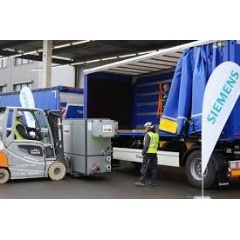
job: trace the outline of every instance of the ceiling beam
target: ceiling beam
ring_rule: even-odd
[[[31,55],[25,55],[18,58],[20,58],[27,59],[35,61],[39,61],[42,62],[42,53],[40,53],[39,56]],[[72,63],[71,61],[65,60],[64,59],[52,58],[52,63],[58,64],[62,64],[63,65]]]
[[[127,50],[130,52],[128,53],[132,53],[139,50],[139,47],[135,47],[137,46],[133,44],[127,42],[127,40],[116,40],[118,41],[114,40],[98,40],[98,42],[103,43],[105,45],[112,45],[110,46],[118,47],[122,49]]]
[[[12,48],[23,44],[27,44],[31,42],[33,42],[33,40],[18,40],[20,41],[16,40],[10,40],[6,43],[2,43],[2,45],[0,40],[0,48]]]
[[[23,55],[17,58],[27,59],[35,61],[40,61],[41,63],[42,59],[42,53],[39,53],[38,57],[37,55]],[[70,61],[62,59],[54,58],[53,56],[52,61],[52,63],[61,64],[69,64],[73,62],[71,61]],[[5,57],[10,57],[15,55],[18,53],[14,52],[0,50],[0,55],[4,56]]]

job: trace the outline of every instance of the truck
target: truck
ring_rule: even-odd
[[[85,70],[84,91],[84,117],[88,118],[109,117],[118,121],[118,136],[112,139],[113,153],[113,159],[120,161],[129,161],[139,165],[142,161],[141,152],[143,144],[144,133],[143,128],[144,123],[150,121],[159,129],[160,138],[158,156],[158,164],[172,167],[185,168],[186,177],[191,185],[195,187],[201,187],[202,182],[201,165],[201,115],[204,90],[209,77],[213,70],[222,62],[231,61],[240,64],[240,44],[238,40],[218,41],[211,40],[207,41],[197,41],[190,44],[186,44],[137,57],[90,69]],[[210,188],[214,186],[228,185],[231,178],[240,178],[240,98],[239,98],[221,134],[208,164],[204,177],[204,188]],[[163,100],[163,85],[166,83],[170,85],[170,89],[166,104]]]
[[[138,165],[142,162],[141,150],[145,133],[142,128],[145,122],[150,121],[159,129],[160,138],[158,156],[158,164],[172,167],[185,168],[186,176],[190,184],[195,187],[200,187],[202,183],[201,164],[201,115],[204,90],[209,77],[213,70],[222,62],[231,61],[240,64],[240,42],[236,40],[220,41],[208,40],[206,41],[198,41],[155,52],[91,69],[84,70],[84,90],[82,106],[83,119],[113,119],[118,122],[118,126],[114,124],[114,128],[118,128],[117,135],[111,138],[111,145],[112,149],[111,162],[128,161]],[[208,164],[204,177],[204,187],[208,188],[218,185],[228,185],[230,179],[240,177],[240,106],[239,98],[221,134]],[[163,98],[165,84],[169,84],[170,88],[167,100]],[[64,132],[68,132],[69,125]],[[1,94],[0,101],[4,98]],[[70,127],[75,134],[74,128]],[[70,118],[66,117],[66,122]]]
[[[48,110],[44,111],[38,108],[8,107],[0,107],[0,184],[3,184],[13,179],[40,178],[49,178],[52,180],[62,180],[68,172],[72,176],[81,175],[92,175],[102,173],[107,173],[111,172],[111,155],[112,151],[110,138],[116,133],[116,122],[109,119],[85,119],[73,118],[62,121],[60,111],[52,111]],[[34,126],[39,130],[34,133],[38,136],[38,140],[16,139],[14,128],[17,116],[20,111],[24,117],[23,118],[25,126],[27,123],[27,118],[30,115],[34,122]]]
[[[60,110],[63,118],[83,118],[83,100],[84,102],[83,92],[84,92],[82,88],[75,87],[61,86],[55,86],[53,87],[49,87],[37,89],[32,89],[32,93],[34,98],[35,108],[39,108],[45,110]],[[0,93],[0,106],[13,106],[18,107],[22,106],[20,100],[19,96],[21,91],[12,91],[14,92]]]

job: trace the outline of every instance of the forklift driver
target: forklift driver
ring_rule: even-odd
[[[22,121],[23,115],[23,113],[19,111],[18,110],[16,120],[14,124],[14,129],[15,139],[18,140],[22,140],[26,139],[31,140],[39,140],[39,138],[35,133],[35,136],[30,135],[29,132],[32,131],[36,133],[38,130],[38,128],[33,128],[25,126]]]

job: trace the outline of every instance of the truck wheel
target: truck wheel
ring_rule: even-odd
[[[66,174],[66,168],[64,164],[60,162],[55,162],[51,164],[48,170],[48,175],[50,179],[55,181],[56,180],[60,180],[64,178]]]
[[[196,150],[189,154],[189,156],[187,158],[186,164],[185,169],[186,167],[186,175],[189,182],[192,186],[199,188],[202,186],[202,182],[201,165],[201,150]],[[215,170],[213,162],[214,154],[213,154],[210,159],[205,172],[204,183],[204,188],[208,188],[213,187],[216,181],[216,170]]]
[[[8,170],[4,168],[0,168],[0,184],[4,184],[5,183],[9,180],[10,176],[9,171]]]

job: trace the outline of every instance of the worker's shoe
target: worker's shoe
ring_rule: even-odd
[[[149,184],[153,186],[157,186],[157,183],[155,181],[151,181]]]
[[[140,181],[136,182],[135,181],[135,186],[142,187],[146,186],[145,185],[145,183]]]

